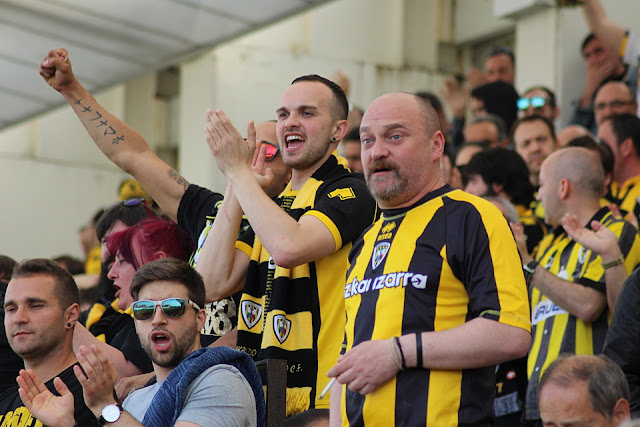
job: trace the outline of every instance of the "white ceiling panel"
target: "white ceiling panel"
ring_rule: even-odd
[[[51,0],[0,0],[0,69],[3,77],[0,81],[0,128],[28,118],[61,103],[61,98],[48,88],[38,75],[38,65],[49,50],[64,47],[69,50],[77,77],[91,90],[109,86],[165,67],[209,49],[220,43],[332,0]]]

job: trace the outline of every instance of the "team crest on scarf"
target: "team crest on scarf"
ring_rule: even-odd
[[[274,332],[281,345],[288,337],[290,332],[291,326],[291,320],[286,319],[285,315],[279,314],[274,316],[273,322]]]
[[[375,270],[385,258],[388,252],[391,245],[387,242],[382,242],[375,246],[373,253],[372,262],[372,268]]]
[[[244,300],[241,304],[241,313],[244,321],[249,330],[256,325],[261,317],[262,313],[262,306],[252,301]]]

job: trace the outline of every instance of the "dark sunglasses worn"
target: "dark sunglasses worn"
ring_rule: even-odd
[[[517,102],[517,106],[519,110],[524,110],[529,108],[530,106],[534,108],[539,108],[544,106],[547,102],[545,98],[541,97],[534,97],[530,98],[520,98]]]
[[[134,319],[139,320],[146,320],[151,319],[154,315],[156,307],[160,306],[164,315],[170,318],[179,318],[185,315],[188,304],[198,311],[201,308],[194,302],[188,299],[180,298],[168,298],[160,301],[146,300],[136,301],[131,305]]]

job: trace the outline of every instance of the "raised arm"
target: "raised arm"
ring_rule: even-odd
[[[616,52],[620,50],[625,34],[625,29],[608,18],[602,5],[599,0],[584,0],[583,13],[591,31],[611,49]]]
[[[63,95],[99,149],[114,163],[123,170],[133,176],[155,200],[167,215],[176,221],[179,203],[189,184],[184,178],[152,152],[144,138],[136,131],[104,109],[78,81],[74,76],[68,54],[65,49],[57,49],[49,52],[40,65],[40,74],[49,85]]]

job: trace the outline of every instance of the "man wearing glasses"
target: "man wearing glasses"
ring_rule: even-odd
[[[153,198],[167,215],[186,231],[197,244],[191,262],[193,268],[197,267],[198,254],[207,236],[222,200],[222,195],[190,183],[155,154],[140,134],[104,109],[78,81],[72,71],[68,53],[63,49],[57,49],[49,52],[40,67],[40,73],[47,83],[64,96],[99,149],[113,162],[136,179]],[[237,323],[237,301],[232,298],[225,298],[205,306],[208,319],[202,333],[210,336],[211,342],[231,331]],[[273,173],[274,178],[270,186],[265,190],[270,197],[274,197],[281,192],[289,178],[290,172],[273,146],[277,143],[274,122],[267,122],[256,125],[257,139],[269,145],[273,156],[268,164]]]
[[[635,115],[637,111],[637,104],[634,95],[629,86],[622,82],[614,81],[605,84],[600,88],[596,94],[594,104],[594,113],[597,126],[600,126],[606,117],[616,114],[631,114]]]
[[[554,93],[549,88],[542,86],[538,86],[529,89],[524,94],[517,102],[518,112],[518,117],[520,118],[533,115],[540,115],[547,118],[553,122],[559,117],[560,111],[556,103],[556,98]]]
[[[204,286],[201,276],[185,262],[165,257],[141,267],[133,279],[131,291],[135,301],[132,308],[138,334],[145,350],[153,362],[157,383],[132,392],[121,405],[114,399],[113,390],[116,377],[115,369],[107,357],[95,347],[81,348],[78,357],[81,367],[74,367],[75,375],[82,386],[85,403],[98,419],[98,425],[169,425],[228,426],[265,425],[264,396],[258,372],[250,357],[241,352],[224,347],[201,349],[199,333],[206,319],[204,311]],[[57,398],[45,387],[35,373],[22,371],[19,381],[21,395],[27,408],[43,423],[50,426],[73,426],[73,402],[68,400],[69,390],[57,383],[57,390],[61,396]]]

